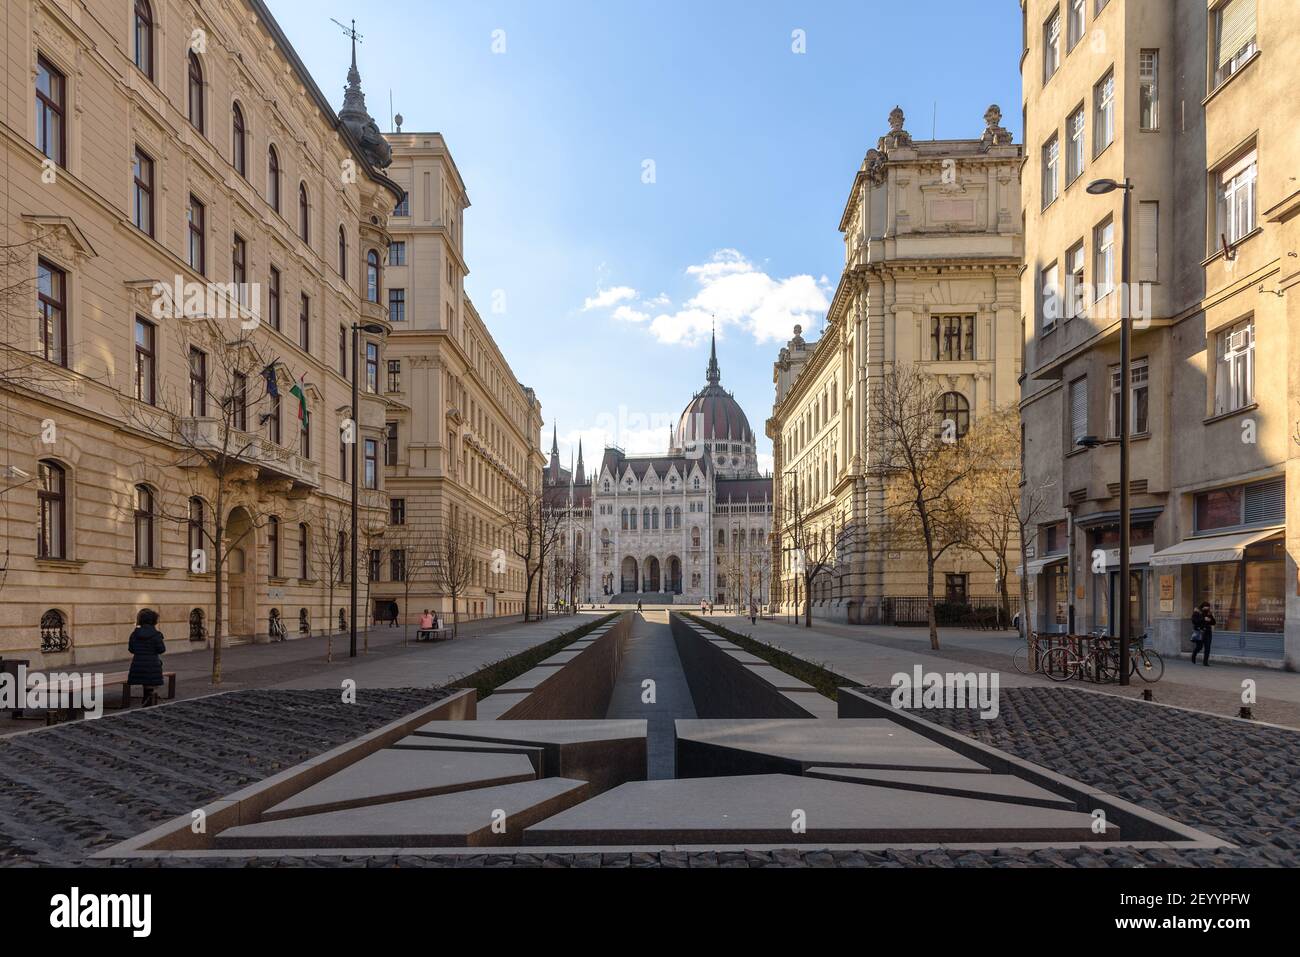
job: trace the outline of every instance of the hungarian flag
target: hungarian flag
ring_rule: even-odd
[[[308,416],[307,403],[305,393],[305,372],[301,381],[297,381],[291,388],[289,393],[298,400],[298,419],[305,424],[308,420]]]

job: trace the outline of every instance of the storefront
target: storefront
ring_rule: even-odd
[[[1193,609],[1208,600],[1217,621],[1214,631],[1213,652],[1217,655],[1236,655],[1255,658],[1283,658],[1286,589],[1286,556],[1282,527],[1273,527],[1218,535],[1196,536],[1152,555],[1152,565],[1160,572],[1190,571],[1190,599],[1182,604],[1188,622],[1183,650],[1190,650],[1190,616]]]
[[[1119,617],[1115,612],[1122,602],[1121,589],[1119,539],[1120,528],[1115,515],[1108,514],[1090,519],[1080,519],[1079,525],[1086,530],[1088,549],[1088,566],[1090,599],[1089,630],[1101,630],[1112,637],[1119,634]],[[1146,633],[1150,625],[1152,577],[1149,565],[1154,551],[1154,517],[1159,514],[1160,509],[1145,509],[1135,513],[1130,533],[1130,575],[1129,602],[1130,634],[1136,637]]]

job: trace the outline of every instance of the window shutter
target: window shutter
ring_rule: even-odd
[[[1285,522],[1285,479],[1279,478],[1274,480],[1247,486],[1245,492],[1245,524],[1267,524]]]
[[[1153,282],[1158,281],[1158,241],[1159,203],[1154,201],[1144,201],[1139,204],[1137,228],[1138,244],[1138,280]]]
[[[1071,383],[1069,396],[1071,423],[1071,441],[1076,441],[1087,434],[1088,421],[1087,412],[1087,377],[1078,379]]]
[[[1244,47],[1256,34],[1256,0],[1230,0],[1219,10],[1219,48],[1217,54],[1217,67],[1222,69],[1234,55]]]

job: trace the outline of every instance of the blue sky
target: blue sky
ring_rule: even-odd
[[[470,192],[464,237],[471,295],[519,379],[537,390],[546,419],[544,448],[549,448],[551,423],[558,421],[563,458],[580,434],[591,462],[605,438],[633,452],[663,449],[669,423],[704,382],[710,314],[717,314],[722,380],[746,409],[766,462],[771,443],[761,434],[772,403],[772,362],[796,320],[817,331],[838,278],[844,253],[837,225],[862,154],[887,130],[887,114],[899,103],[914,138],[977,136],[988,104],[997,102],[1018,140],[1020,16],[1014,0],[803,0],[656,0],[392,0],[370,7],[327,0],[268,0],[269,6],[322,89],[339,108],[348,60],[348,41],[330,19],[358,19],[360,71],[371,112],[383,130],[389,129],[389,90],[407,131],[439,131],[445,136]],[[504,293],[505,313],[492,313],[493,293]],[[795,53],[795,30],[803,31],[805,53]]]

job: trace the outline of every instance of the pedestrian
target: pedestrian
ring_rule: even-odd
[[[163,683],[163,670],[160,656],[165,652],[164,635],[155,628],[160,617],[154,609],[144,608],[137,614],[137,626],[129,638],[128,649],[133,656],[127,679],[128,686],[139,684],[143,689],[143,705],[148,707],[158,702],[157,690]]]
[[[756,604],[751,601],[749,608],[749,615],[751,619],[751,624],[756,626],[756,622],[758,611]]]
[[[1212,606],[1208,601],[1203,603],[1192,614],[1193,639],[1194,647],[1191,657],[1192,663],[1196,662],[1197,655],[1203,650],[1203,664],[1208,667],[1210,656],[1213,632],[1213,626],[1218,623],[1212,613]]]
[[[700,604],[700,611],[701,615],[706,614],[707,606],[706,600],[702,598]]]
[[[642,601],[638,599],[637,604],[637,611],[640,612],[642,611]]]

